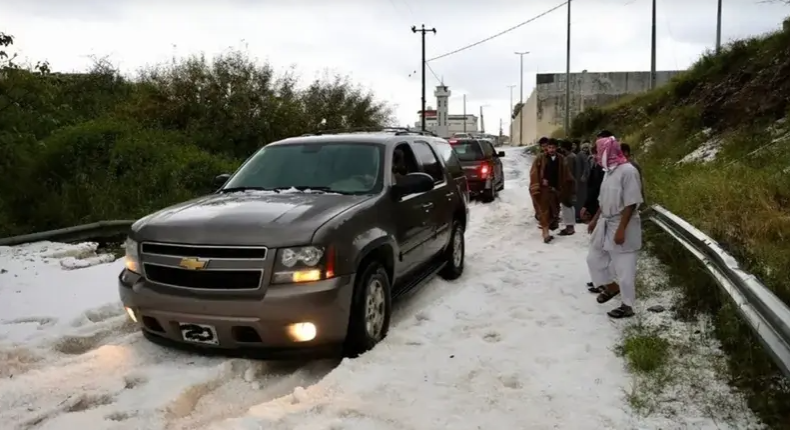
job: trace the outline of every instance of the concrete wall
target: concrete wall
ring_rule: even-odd
[[[564,73],[557,74],[537,74],[535,88],[522,109],[514,120],[511,134],[513,142],[527,144],[533,143],[542,136],[548,136],[555,130],[564,127],[566,77]],[[649,90],[650,72],[606,72],[600,73],[583,72],[570,74],[570,114],[571,120],[580,112],[586,108],[608,104],[628,94],[640,93]],[[656,83],[659,87],[669,82],[671,78],[683,71],[657,71],[656,76]],[[523,122],[524,137],[520,140],[519,121]]]
[[[436,117],[426,117],[426,129],[438,134],[441,137],[448,137],[455,133],[468,132],[478,132],[478,118],[474,115],[468,114],[466,118],[466,128],[464,128],[464,119],[463,115],[449,115],[448,118],[446,132],[446,136],[442,134],[446,131],[444,130],[438,130]],[[414,125],[418,130],[421,126],[421,120],[417,120]]]

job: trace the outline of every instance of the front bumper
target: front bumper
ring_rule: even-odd
[[[165,289],[125,270],[119,277],[119,291],[122,304],[133,311],[140,328],[149,340],[169,345],[217,351],[250,353],[275,358],[316,352],[320,355],[336,350],[345,340],[348,324],[354,281],[354,275],[341,276],[332,279],[302,284],[270,285],[263,292],[241,295],[228,290],[208,293],[185,289]],[[182,331],[182,323],[213,326],[216,344],[199,343],[185,340]],[[316,328],[316,337],[309,341],[296,341],[289,326],[305,322],[313,323]]]

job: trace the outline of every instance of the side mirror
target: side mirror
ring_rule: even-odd
[[[501,158],[506,156],[504,151],[500,151],[497,153],[497,157]]]
[[[432,190],[434,187],[434,180],[430,175],[420,172],[410,173],[399,178],[393,187],[393,191],[397,197],[403,197],[408,195],[426,192]]]
[[[220,174],[214,178],[214,184],[217,188],[221,187],[227,182],[231,175],[229,174]]]

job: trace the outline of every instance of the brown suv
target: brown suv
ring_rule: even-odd
[[[267,145],[247,160],[233,175],[220,175],[221,188],[215,193],[170,207],[140,219],[132,226],[126,245],[126,267],[119,276],[119,294],[130,318],[138,324],[147,338],[162,344],[201,346],[210,350],[255,352],[273,358],[308,352],[322,355],[341,351],[352,356],[369,349],[387,335],[392,310],[391,301],[425,283],[437,274],[448,280],[460,277],[464,267],[464,235],[468,214],[468,185],[458,160],[446,140],[409,132],[390,132],[319,135],[290,138]]]
[[[505,156],[505,151],[497,152],[491,142],[485,139],[473,139],[469,138],[461,139],[450,138],[449,142],[456,153],[457,157],[460,161],[469,182],[470,192],[473,197],[481,197],[484,202],[492,202],[497,196],[498,192],[505,188],[503,165],[500,159]]]

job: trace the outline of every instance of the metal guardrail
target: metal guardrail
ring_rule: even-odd
[[[754,276],[741,269],[737,261],[719,246],[717,242],[681,218],[658,205],[653,205],[642,214],[673,237],[696,257],[735,303],[740,314],[757,336],[782,372],[790,379],[790,308],[771,292]]]
[[[6,238],[0,238],[0,246],[11,246],[40,241],[48,241],[68,243],[86,241],[92,239],[98,239],[109,238],[126,233],[134,222],[133,220],[110,220],[60,229],[17,236]]]

